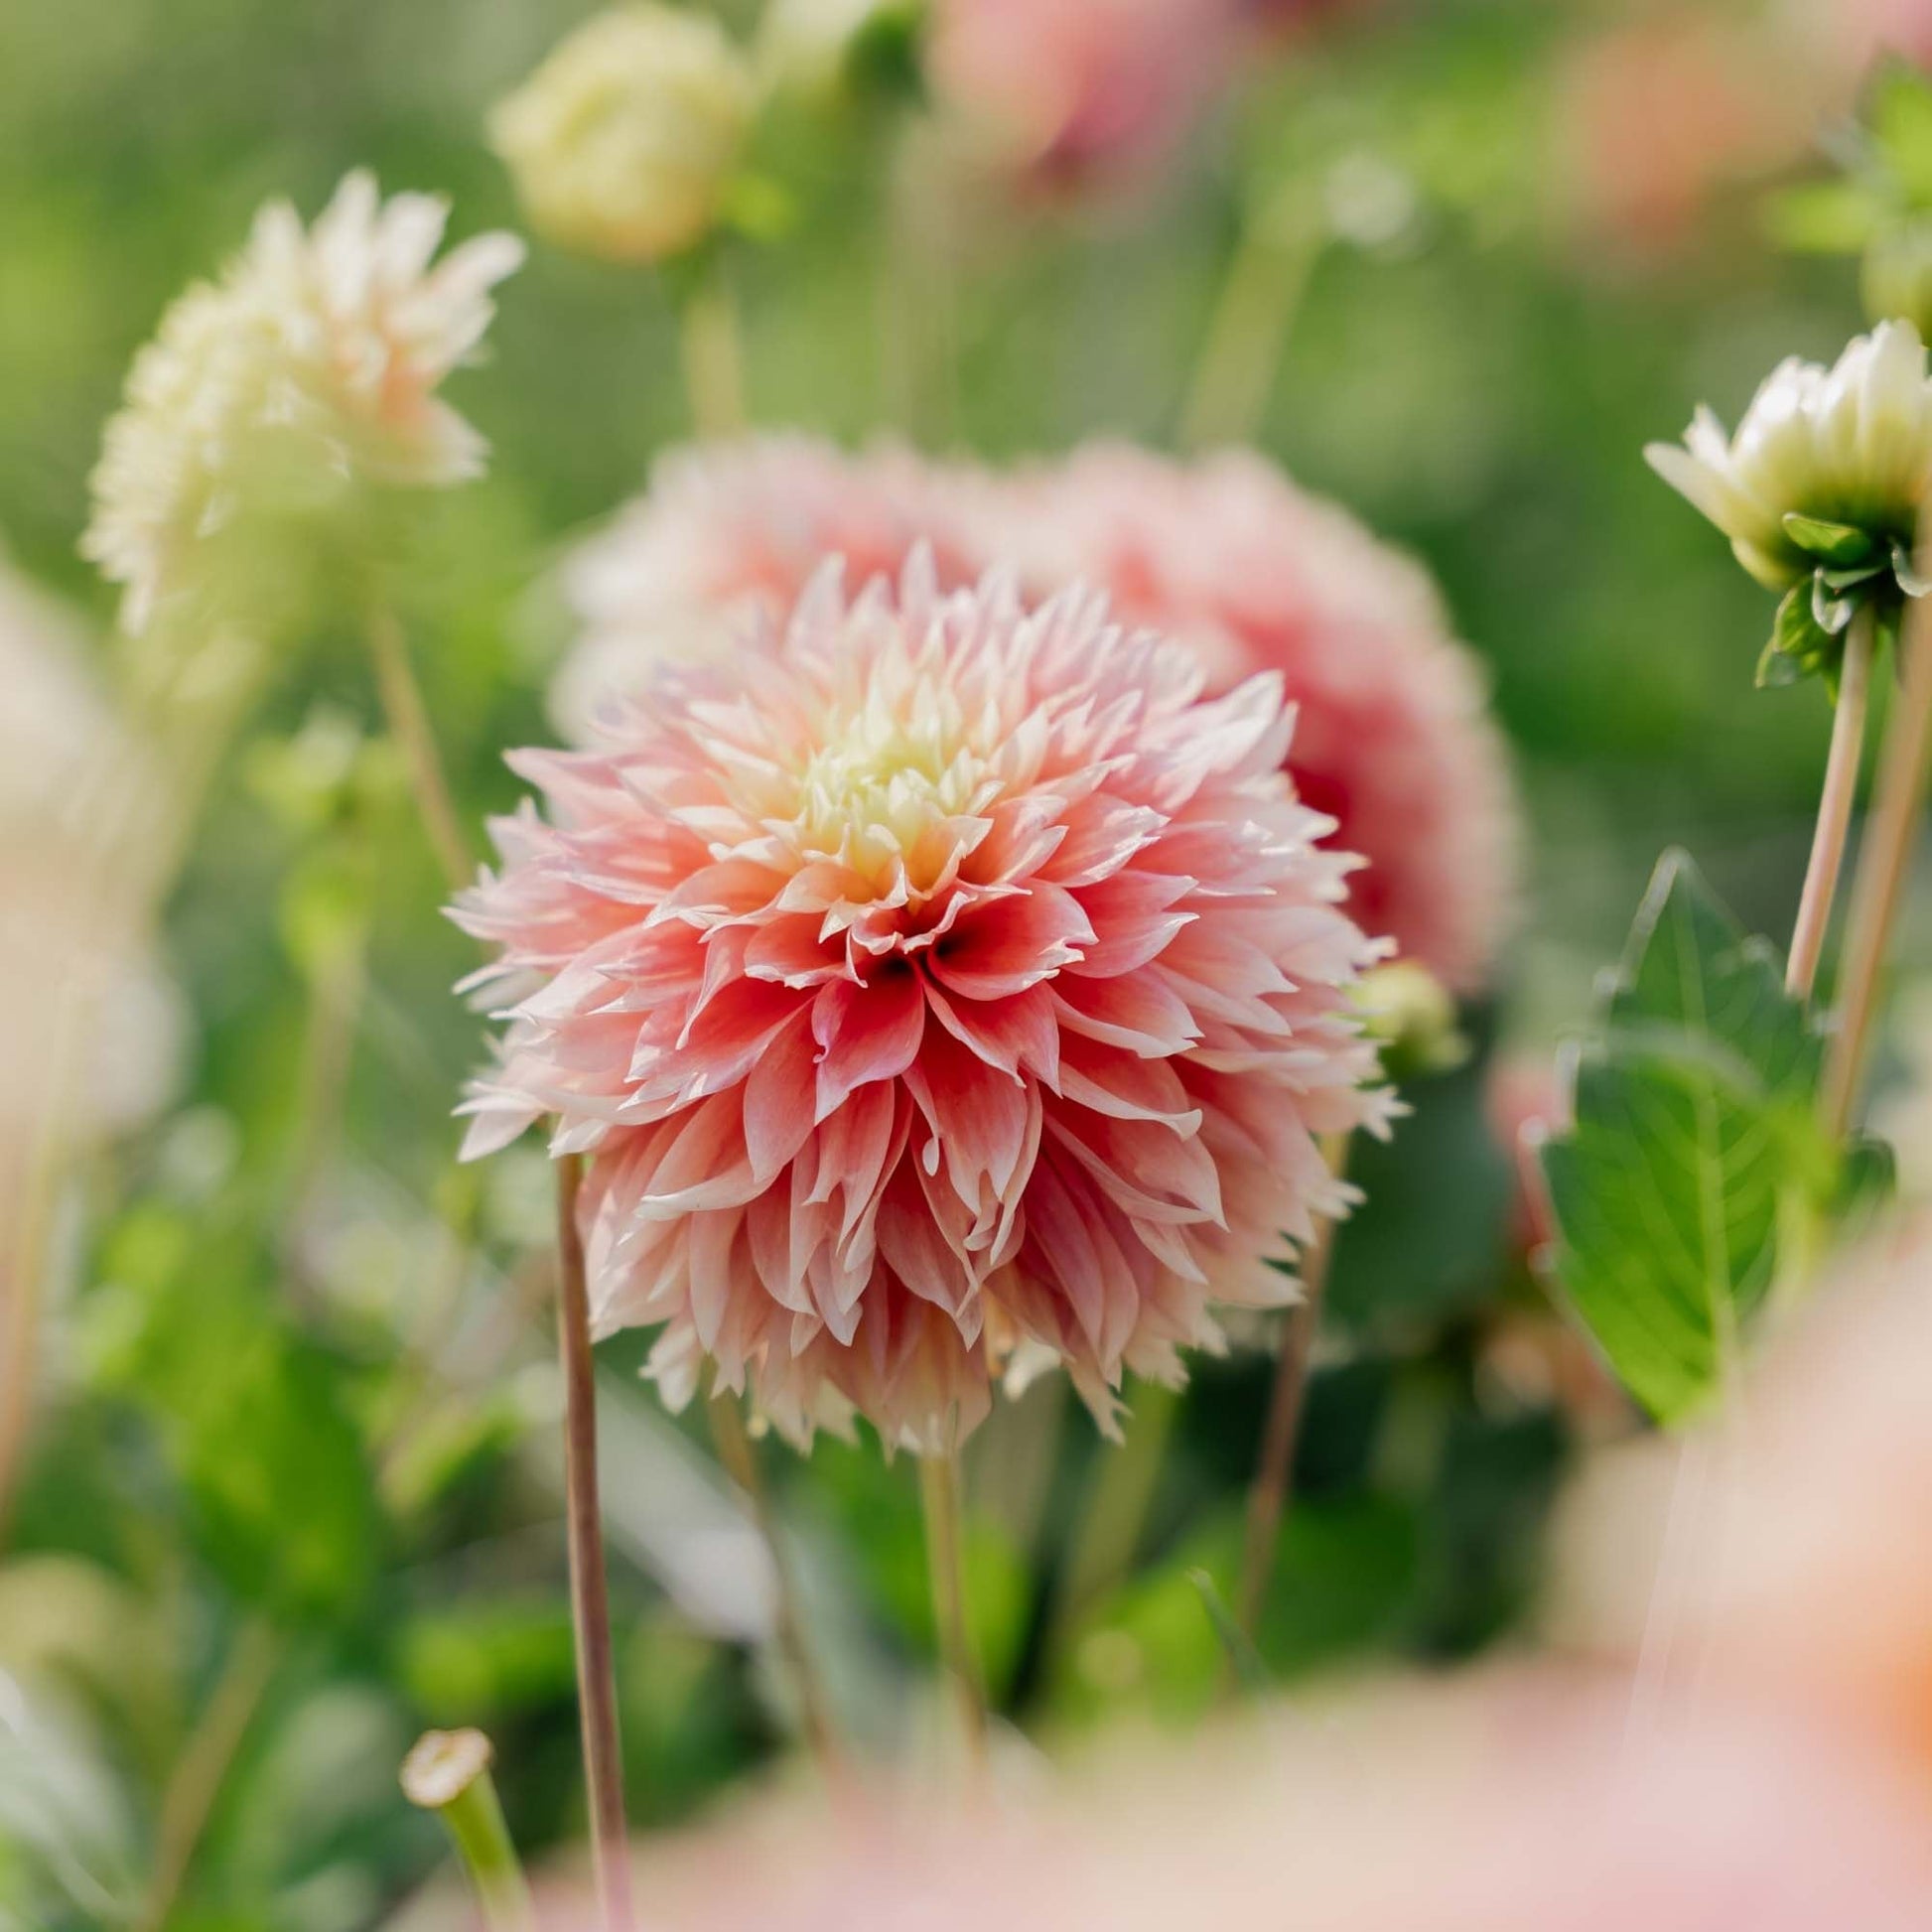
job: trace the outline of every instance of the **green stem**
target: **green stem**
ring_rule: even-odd
[[[1238,1628],[1252,1641],[1259,1626],[1273,1560],[1292,1498],[1293,1465],[1315,1337],[1323,1302],[1335,1224],[1323,1222],[1302,1265],[1303,1300],[1290,1310],[1279,1352],[1257,1469],[1249,1492],[1242,1564],[1234,1612]],[[1323,1156],[1338,1178],[1346,1172],[1349,1142],[1346,1136],[1335,1136],[1323,1143]]]
[[[770,1492],[736,1396],[727,1392],[714,1394],[709,1403],[709,1417],[720,1459],[749,1502],[773,1567],[777,1644],[787,1663],[799,1701],[807,1739],[820,1766],[829,1779],[842,1773],[842,1759],[826,1690],[807,1639],[797,1577]]]
[[[159,1932],[166,1926],[223,1783],[282,1654],[279,1640],[267,1622],[257,1618],[244,1625],[236,1637],[217,1683],[165,1787],[157,1826],[155,1862],[148,1890],[135,1922],[139,1932]]]
[[[748,421],[741,335],[736,302],[720,257],[715,253],[697,269],[680,308],[681,355],[693,429],[702,440],[724,440],[742,433]]]
[[[1182,449],[1198,450],[1253,441],[1265,414],[1285,346],[1322,246],[1322,234],[1305,219],[1289,219],[1269,209],[1249,209],[1211,316],[1180,418],[1178,437]]]
[[[1815,832],[1787,968],[1786,990],[1800,1000],[1810,999],[1831,915],[1848,837],[1862,757],[1874,643],[1875,618],[1868,604],[1855,616],[1847,643]]]
[[[1886,730],[1851,898],[1841,972],[1839,1024],[1828,1048],[1821,1110],[1828,1130],[1836,1138],[1845,1132],[1863,1074],[1869,1033],[1890,939],[1923,813],[1929,748],[1932,744],[1932,613],[1925,599],[1908,601],[1899,646],[1902,680]]]
[[[389,732],[402,753],[424,828],[453,892],[471,885],[477,868],[450,790],[442,759],[421,691],[413,670],[402,628],[392,610],[377,601],[368,610],[365,628]]]
[[[531,1932],[536,1920],[529,1888],[506,1824],[490,1769],[493,1749],[481,1731],[427,1732],[410,1751],[401,1769],[401,1785],[410,1803],[440,1815],[476,1890],[487,1932]]]
[[[957,1449],[918,1457],[925,1527],[929,1576],[939,1657],[953,1693],[970,1765],[977,1776],[985,1770],[988,1752],[988,1729],[983,1690],[966,1607],[964,1578],[962,1484]]]

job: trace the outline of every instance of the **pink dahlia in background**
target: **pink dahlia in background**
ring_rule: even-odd
[[[993,164],[1043,188],[1063,188],[1145,174],[1171,155],[1231,79],[1247,29],[1242,0],[935,0],[928,30],[927,72],[939,103]]]
[[[1461,994],[1481,988],[1512,921],[1518,875],[1518,816],[1503,739],[1488,713],[1485,683],[1476,659],[1452,638],[1441,600],[1426,573],[1336,506],[1301,491],[1263,458],[1233,451],[1182,465],[1124,446],[1101,445],[1027,480],[1013,516],[1029,581],[1043,586],[1076,579],[1103,587],[1122,619],[1156,627],[1196,647],[1218,689],[1265,669],[1277,673],[1298,716],[1289,765],[1302,800],[1338,821],[1337,842],[1368,862],[1350,882],[1350,913]]]
[[[926,464],[907,451],[888,446],[857,455],[804,435],[776,435],[669,452],[654,464],[648,488],[573,554],[565,568],[564,590],[582,632],[550,687],[550,711],[559,728],[576,741],[590,734],[600,700],[613,693],[634,693],[661,661],[697,661],[729,651],[749,621],[761,617],[781,622],[816,569],[828,555],[843,558],[852,586],[880,575],[896,577],[916,543],[928,545],[943,589],[974,583],[995,560],[988,529],[990,483],[974,473]]]
[[[550,801],[495,827],[504,867],[460,901],[460,922],[502,952],[484,979],[507,990],[500,1062],[468,1101],[475,1155],[555,1114],[555,1149],[589,1155],[582,1209],[596,1325],[661,1324],[650,1368],[673,1403],[691,1395],[706,1357],[795,1440],[857,1408],[894,1444],[937,1450],[984,1416],[1000,1356],[1024,1339],[1052,1352],[1103,1420],[1124,1369],[1173,1379],[1180,1349],[1216,1341],[1210,1304],[1279,1304],[1292,1288],[1272,1266],[1350,1198],[1316,1151],[1320,1135],[1384,1123],[1390,1108],[1344,993],[1375,947],[1339,908],[1350,861],[1315,842],[1330,828],[1280,775],[1293,723],[1271,678],[1204,701],[1197,660],[1160,637],[1112,628],[1097,599],[1068,592],[1029,615],[1002,580],[946,595],[921,551],[894,589],[881,579],[848,604],[832,567],[813,582],[783,631],[760,624],[735,661],[661,669],[642,700],[614,707],[589,751],[521,754],[512,762]]]

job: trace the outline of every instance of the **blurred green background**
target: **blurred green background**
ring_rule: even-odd
[[[884,426],[998,459],[1108,433],[1169,445],[1223,272],[1254,209],[1310,211],[1324,233],[1256,440],[1292,472],[1425,557],[1493,675],[1533,828],[1532,910],[1467,1067],[1415,1092],[1416,1118],[1361,1173],[1371,1205],[1347,1228],[1262,1652],[1280,1674],[1470,1654],[1516,1628],[1533,1603],[1541,1524],[1580,1429],[1599,1423],[1522,1266],[1506,1155],[1485,1104],[1497,1063],[1542,1066],[1619,939],[1659,847],[1685,842],[1753,928],[1782,925],[1801,877],[1826,724],[1817,685],[1752,694],[1767,603],[1638,455],[1708,398],[1729,421],[1780,354],[1833,355],[1860,320],[1849,266],[1778,256],[1758,217],[1765,183],[1814,171],[1815,111],[1651,186],[1646,113],[1696,121],[1706,35],[1752,48],[1771,31],[1748,10],[1597,9],[1546,0],[1363,0],[1260,58],[1166,177],[1135,195],[978,210],[954,237],[951,378],[906,423],[882,336],[881,115],[804,115],[771,131],[765,164],[795,203],[787,233],[735,259],[755,419],[860,440]],[[74,1174],[42,1364],[42,1412],[0,1569],[0,1924],[336,1932],[383,1923],[444,1860],[435,1825],[402,1805],[394,1766],[425,1725],[479,1723],[495,1737],[512,1828],[534,1857],[582,1832],[546,1308],[547,1176],[538,1151],[458,1173],[449,1109],[480,1048],[480,1025],[446,990],[470,963],[384,744],[358,644],[326,625],[286,666],[219,780],[165,929],[168,960],[192,1007],[182,1090],[164,1116]],[[458,234],[516,221],[482,116],[587,9],[537,0],[0,0],[0,535],[18,565],[109,623],[109,601],[74,555],[100,424],[167,299],[233,250],[265,197],[316,209],[348,166],[453,197]],[[503,292],[490,362],[451,389],[496,450],[488,480],[434,504],[414,539],[406,619],[463,804],[472,818],[515,798],[499,748],[545,738],[541,688],[564,631],[544,574],[566,542],[641,483],[652,452],[686,434],[673,314],[659,279],[536,250]],[[1105,1452],[1054,1388],[1036,1389],[974,1445],[971,1552],[983,1651],[1002,1707],[1046,1738],[1126,1706],[1183,1720],[1213,1700],[1223,1662],[1189,1571],[1230,1572],[1268,1371],[1241,1353],[1201,1367],[1165,1455]],[[622,1339],[604,1350],[609,1500],[626,1755],[638,1821],[680,1818],[783,1751],[791,1715],[764,1641],[760,1555],[712,1465],[701,1421],[663,1418]],[[930,1732],[929,1618],[913,1472],[831,1443],[806,1463],[769,1453],[846,1720],[885,1751]],[[195,1852],[155,1917],[155,1870],[188,1818]],[[317,1147],[314,1104],[342,1072],[340,1135]],[[226,1772],[183,1795],[183,1753]]]

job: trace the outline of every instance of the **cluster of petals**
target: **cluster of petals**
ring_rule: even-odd
[[[488,291],[521,260],[521,243],[504,232],[476,237],[435,262],[449,211],[442,200],[412,193],[382,201],[372,176],[348,175],[311,228],[284,203],[259,211],[247,245],[216,282],[193,286],[172,306],[130,369],[123,409],[111,420],[92,483],[95,512],[82,546],[109,579],[125,587],[123,624],[138,633],[165,608],[223,590],[223,573],[249,569],[249,553],[273,519],[337,508],[358,485],[447,486],[477,475],[485,456],[482,437],[435,392],[451,369],[474,357],[493,313]]]
[[[723,649],[750,613],[783,614],[824,555],[843,556],[852,582],[896,569],[916,541],[930,544],[942,585],[963,586],[994,565],[1009,564],[1035,601],[1076,580],[1103,590],[1122,619],[1159,629],[1195,649],[1216,692],[1261,669],[1278,672],[1299,715],[1290,766],[1300,794],[1338,822],[1337,844],[1366,860],[1349,884],[1354,917],[1460,993],[1482,986],[1509,929],[1518,885],[1518,814],[1504,745],[1489,715],[1480,667],[1455,640],[1428,576],[1337,507],[1301,491],[1262,458],[1227,453],[1186,465],[1111,444],[1013,475],[929,464],[891,448],[852,457],[804,437],[761,440],[664,459],[645,493],[572,560],[567,588],[584,632],[553,687],[553,712],[568,736],[584,737],[603,695],[633,689],[660,658],[704,659]]]
[[[672,1402],[690,1395],[706,1360],[795,1439],[861,1411],[889,1443],[933,1452],[982,1419],[1000,1366],[1024,1343],[1059,1362],[1104,1422],[1125,1370],[1174,1380],[1181,1349],[1217,1343],[1212,1306],[1277,1306],[1294,1292],[1281,1264],[1351,1196],[1322,1161],[1322,1136],[1384,1125],[1392,1108],[1346,1001],[1353,976],[1380,951],[1340,909],[1350,860],[1320,842],[1331,823],[1297,800],[1281,769],[1294,721],[1268,677],[1204,699],[1198,659],[1157,635],[1112,626],[1098,598],[1072,590],[1030,612],[1004,578],[947,594],[918,550],[896,585],[877,578],[848,603],[833,564],[808,587],[782,631],[763,626],[734,660],[661,669],[643,699],[611,706],[589,751],[519,754],[514,765],[549,801],[495,827],[503,867],[459,901],[459,921],[500,951],[483,982],[504,988],[499,1062],[468,1100],[473,1155],[554,1115],[554,1150],[589,1155],[581,1206],[596,1326],[661,1325],[650,1367]]]
[[[1910,322],[1890,321],[1852,342],[1832,368],[1796,357],[1785,358],[1760,386],[1731,436],[1710,409],[1700,406],[1681,445],[1651,444],[1644,453],[1652,468],[1729,538],[1740,565],[1768,588],[1783,591],[1811,573],[1817,559],[1794,539],[1785,519],[1791,515],[1849,527],[1871,539],[1880,555],[1893,542],[1910,545],[1932,471],[1932,378],[1928,378],[1925,348]]]

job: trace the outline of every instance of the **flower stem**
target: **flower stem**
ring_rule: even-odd
[[[1086,1506],[1059,1586],[1045,1652],[1049,1671],[1058,1670],[1089,1611],[1107,1599],[1131,1567],[1141,1543],[1181,1403],[1180,1389],[1148,1381],[1137,1387],[1120,1446],[1103,1449],[1094,1474],[1090,1501]]]
[[[533,1932],[534,1910],[529,1888],[506,1824],[490,1770],[492,1751],[488,1740],[481,1731],[468,1729],[452,1732],[428,1731],[410,1751],[401,1768],[401,1785],[409,1803],[440,1815],[476,1890],[487,1932]]]
[[[279,1640],[265,1620],[255,1618],[240,1628],[214,1689],[165,1785],[156,1832],[156,1857],[148,1890],[135,1922],[139,1932],[160,1932],[168,1921],[224,1780],[282,1654]]]
[[[988,1744],[984,1697],[967,1614],[964,1589],[962,1483],[957,1449],[918,1457],[932,1601],[940,1662],[952,1688],[970,1765],[976,1776],[986,1768]]]
[[[420,688],[412,668],[401,624],[387,606],[376,602],[369,609],[365,628],[389,731],[403,754],[425,830],[453,891],[467,887],[475,876],[476,864],[449,789],[443,762]]]
[[[1265,209],[1250,208],[1220,287],[1181,414],[1177,438],[1183,449],[1196,450],[1252,441],[1268,405],[1285,345],[1321,249],[1321,234],[1303,221],[1287,221]]]
[[[1868,605],[1856,615],[1848,637],[1815,832],[1787,966],[1786,990],[1796,998],[1808,999],[1812,993],[1845,853],[1862,757],[1874,643],[1875,620]]]
[[[682,364],[693,427],[700,439],[719,440],[739,434],[747,424],[742,343],[736,302],[721,261],[715,253],[698,271],[683,300],[680,313]]]
[[[749,1502],[773,1566],[777,1640],[799,1698],[807,1739],[822,1771],[830,1778],[842,1773],[842,1759],[826,1690],[807,1641],[797,1577],[770,1492],[736,1396],[724,1391],[711,1396],[708,1413],[720,1459]]]
[[[566,1497],[570,1575],[582,1734],[589,1802],[593,1862],[605,1932],[629,1932],[631,1919],[625,1820],[598,1481],[595,1387],[584,1256],[577,1215],[582,1157],[568,1154],[557,1161],[557,1229],[560,1283],[559,1330],[565,1392]]]
[[[1932,615],[1925,600],[1909,602],[1899,646],[1902,679],[1887,727],[1852,893],[1842,966],[1839,1023],[1828,1049],[1821,1106],[1828,1131],[1835,1137],[1844,1134],[1862,1080],[1876,993],[1922,814],[1926,783],[1928,743],[1932,743]]]
[[[1323,1222],[1302,1265],[1304,1299],[1290,1311],[1278,1357],[1257,1468],[1249,1490],[1243,1556],[1234,1611],[1239,1630],[1252,1641],[1258,1628],[1274,1555],[1291,1500],[1294,1452],[1299,1434],[1315,1332],[1318,1327],[1335,1228],[1333,1220]],[[1346,1136],[1327,1136],[1321,1152],[1338,1179],[1345,1171],[1349,1146]]]

